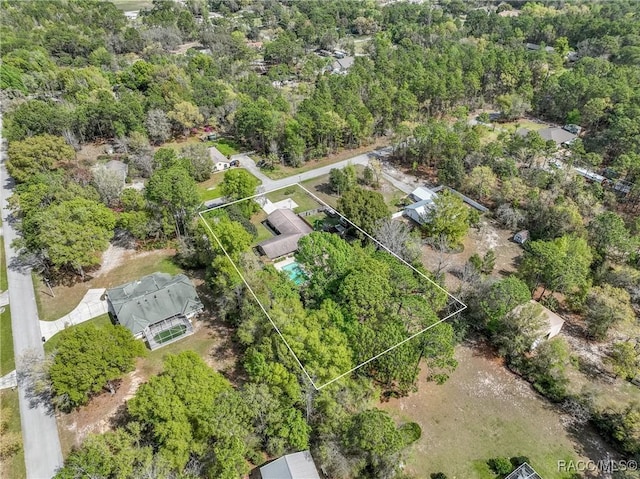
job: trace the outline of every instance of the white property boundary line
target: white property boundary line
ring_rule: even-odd
[[[420,335],[466,309],[467,305],[450,293],[444,288],[418,270],[350,220],[298,183],[277,188],[201,211],[198,214],[242,280],[278,334],[313,387],[318,391],[332,383],[350,374],[358,369]],[[415,333],[402,341],[354,367],[350,370],[321,385],[317,386],[263,305],[235,263],[231,258],[209,224],[203,214],[241,202],[250,200],[291,186],[298,186],[320,204],[337,212],[339,216],[361,232],[380,247],[400,261],[422,277],[442,291],[462,307],[433,324]]]

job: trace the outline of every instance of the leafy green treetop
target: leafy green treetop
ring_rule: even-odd
[[[424,228],[431,237],[443,237],[449,245],[456,246],[460,244],[468,232],[469,226],[469,210],[463,202],[461,198],[448,190],[442,192],[434,201],[435,206],[426,213]]]
[[[356,187],[345,192],[338,201],[338,209],[349,219],[355,224],[370,234],[375,232],[380,221],[390,217],[390,213],[381,194],[377,192],[371,191]]]
[[[46,257],[56,268],[71,267],[77,270],[80,274],[84,276],[84,268],[99,264],[102,252],[107,248],[109,241],[113,236],[113,231],[116,221],[113,212],[105,206],[95,201],[82,198],[78,198],[52,205],[25,221],[23,228],[30,233],[24,236],[31,245],[44,252]]]
[[[109,326],[101,328],[90,325],[82,325],[61,332],[61,340],[56,350],[49,371],[55,404],[64,411],[86,404],[92,395],[96,394],[106,388],[113,390],[113,381],[121,377],[124,373],[134,369],[135,358],[146,354],[146,350],[142,342],[135,340],[130,331],[121,326]]]
[[[22,141],[11,142],[8,149],[8,154],[7,169],[11,176],[19,183],[28,181],[34,175],[38,173],[50,171],[60,167],[62,163],[68,162],[74,159],[76,153],[71,146],[69,146],[63,138],[46,134],[29,138]]]

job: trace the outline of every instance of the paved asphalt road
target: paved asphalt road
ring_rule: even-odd
[[[0,191],[5,251],[8,269],[9,298],[11,309],[13,338],[16,360],[25,353],[37,358],[45,358],[33,285],[30,268],[18,269],[11,266],[17,257],[16,251],[10,246],[17,234],[8,218],[7,198],[12,194],[13,182],[8,176],[4,163],[4,146],[0,138],[0,177],[1,187]],[[19,384],[19,405],[22,429],[23,447],[25,456],[27,479],[50,479],[63,461],[55,416],[49,412],[49,408],[41,403],[33,405],[27,396],[25,384]]]
[[[348,159],[284,178],[278,180],[274,180],[265,175],[248,154],[243,153],[231,156],[231,160],[239,160],[241,166],[250,172],[259,179],[262,183],[260,187],[261,191],[269,191],[282,188],[296,183],[300,183],[304,181],[328,174],[332,168],[343,168],[349,164],[358,165],[368,165],[371,153],[377,151],[379,155],[382,159],[390,153],[390,146],[379,150],[375,150],[352,157]],[[382,176],[397,188],[408,194],[414,190],[416,185],[410,185],[398,179],[383,171]],[[206,206],[210,208],[224,204],[224,198],[217,198],[206,203]]]

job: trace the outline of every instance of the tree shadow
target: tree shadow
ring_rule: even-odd
[[[18,358],[16,370],[16,377],[18,386],[23,393],[25,397],[29,402],[29,407],[33,409],[41,407],[45,410],[48,416],[55,416],[55,408],[53,403],[51,383],[48,374],[47,361],[34,350],[29,350],[24,353]]]
[[[311,190],[331,196],[335,194],[331,188],[330,184],[327,182],[328,183],[323,183],[315,185],[311,188]]]
[[[239,386],[247,382],[248,378],[241,363],[238,359],[242,356],[241,346],[233,340],[234,331],[232,327],[219,321],[211,323],[209,327],[211,330],[210,336],[217,340],[213,347],[210,351],[209,356],[213,362],[220,365],[219,372],[229,380],[234,386]]]
[[[120,405],[109,419],[109,424],[111,429],[114,429],[124,427],[131,421],[131,417],[128,412],[127,405],[126,401]]]

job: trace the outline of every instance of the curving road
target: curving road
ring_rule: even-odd
[[[241,167],[247,170],[263,183],[258,187],[263,191],[269,191],[281,188],[328,174],[332,168],[343,168],[350,164],[367,166],[373,152],[383,161],[383,170],[382,174],[383,178],[400,190],[408,194],[412,192],[420,183],[418,180],[414,180],[412,185],[396,178],[386,171],[388,168],[383,159],[391,153],[391,147],[386,147],[381,149],[373,150],[364,153],[341,161],[323,166],[284,178],[278,180],[274,180],[265,175],[262,171],[256,164],[253,159],[248,156],[251,153],[242,153],[231,156],[231,160],[238,160]],[[206,207],[210,208],[224,204],[225,202],[224,198],[218,198],[205,203]]]
[[[10,245],[18,235],[11,220],[7,200],[12,193],[13,181],[8,175],[4,163],[5,157],[4,142],[0,137],[0,204],[2,213],[4,242],[7,264],[7,269],[13,338],[16,362],[25,354],[37,361],[44,358],[44,352],[30,267],[17,267],[18,252]],[[63,460],[55,416],[50,411],[48,405],[41,402],[34,404],[29,396],[27,381],[18,381],[19,404],[27,479],[50,479],[58,468],[63,465]],[[0,116],[0,130],[3,121]]]

